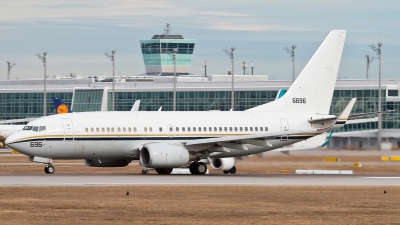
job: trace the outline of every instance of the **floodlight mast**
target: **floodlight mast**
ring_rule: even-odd
[[[112,63],[113,71],[112,76],[113,74],[112,85],[112,111],[115,111],[115,62],[114,64],[115,60],[114,61],[115,57],[116,50],[112,50],[110,55],[108,52],[105,52],[104,54],[105,56],[110,59]]]
[[[7,61],[8,66],[7,79],[8,80],[9,80],[9,76],[11,72],[11,68],[17,64],[13,63],[12,62],[12,65],[10,61]]]
[[[287,47],[284,48],[285,51],[286,49],[286,51],[290,56],[292,58],[293,64],[292,79],[293,83],[295,80],[295,48],[297,47],[296,45],[292,45],[292,48],[290,49]]]
[[[232,81],[231,98],[231,110],[234,111],[234,55],[235,47],[231,47],[231,51],[230,51],[227,49],[222,50],[230,57],[232,65],[232,69],[231,73],[232,77]]]
[[[244,75],[245,75],[245,71],[247,67],[247,63],[246,62],[242,62],[243,74]]]
[[[43,116],[46,116],[47,114],[47,102],[46,85],[46,77],[47,79],[46,70],[46,58],[47,52],[43,52],[43,56],[39,54],[36,54],[37,57],[42,61],[44,68],[44,91],[43,108]]]
[[[205,77],[207,77],[207,60],[205,60],[204,63],[205,73]]]
[[[378,131],[377,138],[378,150],[381,150],[382,129],[382,117],[380,111],[381,113],[381,94],[382,96],[381,89],[381,76],[382,78],[381,71],[381,52],[383,44],[382,42],[379,42],[377,46],[373,44],[369,46],[373,51],[375,51],[378,56],[379,64],[379,84],[378,103]]]
[[[375,57],[369,57],[371,56],[367,54],[366,56],[365,54],[367,64],[366,73],[366,79],[369,79],[369,74],[370,64],[374,61]]]
[[[254,62],[252,60],[251,65],[252,70],[251,71],[251,75],[253,75],[254,66]]]

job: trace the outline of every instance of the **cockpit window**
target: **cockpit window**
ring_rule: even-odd
[[[32,128],[32,131],[36,131],[37,132],[39,127],[37,126],[36,126]]]
[[[32,126],[26,126],[22,129],[25,130],[30,130],[34,127]]]
[[[46,130],[46,126],[40,126],[39,128],[39,132],[42,131]]]

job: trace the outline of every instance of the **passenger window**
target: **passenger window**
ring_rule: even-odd
[[[237,131],[238,131],[237,127],[235,127],[234,130]]]
[[[206,132],[207,130],[207,128],[205,127],[203,127],[203,131]]]
[[[94,129],[92,128],[90,128],[91,132],[94,132]]]
[[[123,132],[126,132],[126,128],[124,126],[123,128]]]
[[[216,132],[217,131],[217,127],[214,127],[214,131]]]
[[[173,129],[171,126],[169,129],[172,133]]]
[[[121,128],[119,127],[117,128],[118,132],[121,132]]]
[[[240,127],[240,131],[243,131],[243,129],[244,128]]]
[[[96,132],[99,132],[99,128],[96,128]]]
[[[263,131],[263,127],[260,127],[260,131]]]
[[[179,127],[176,127],[176,131],[179,131]]]
[[[110,132],[110,128],[108,126],[106,129],[107,132]]]
[[[209,129],[210,133],[212,130],[212,128],[210,126]]]
[[[258,127],[255,127],[255,131],[258,131]]]
[[[182,127],[182,132],[185,132],[185,127]]]
[[[219,131],[222,131],[222,127],[219,127]]]
[[[36,126],[32,128],[32,132],[33,131],[37,132],[38,131],[38,127]]]
[[[253,127],[250,127],[250,131],[253,131]]]
[[[193,131],[196,132],[196,127],[193,127]]]
[[[227,131],[227,127],[224,127],[224,131]]]
[[[103,128],[100,129],[102,130],[100,131],[105,132],[105,129]]]
[[[129,126],[128,131],[129,132],[131,132],[131,128]]]
[[[149,130],[149,132],[152,132],[152,127],[150,127]]]
[[[248,129],[249,128],[245,127],[245,131],[248,131]]]
[[[137,128],[135,126],[133,129],[134,132],[137,132]]]
[[[111,132],[114,132],[114,128],[112,126],[111,128]]]
[[[162,132],[162,127],[159,127],[159,131]]]
[[[188,132],[192,131],[190,129],[190,127],[187,128]]]
[[[229,127],[229,131],[232,131],[232,127]]]
[[[268,127],[265,127],[265,131],[268,131]]]
[[[201,127],[198,127],[198,131],[201,132]]]
[[[144,127],[144,132],[147,132],[147,127]]]
[[[85,128],[85,132],[88,132],[88,128]]]
[[[43,131],[47,129],[46,128],[45,126],[40,126],[39,129],[39,131]]]

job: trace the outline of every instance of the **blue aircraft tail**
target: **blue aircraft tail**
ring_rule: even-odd
[[[72,111],[67,105],[62,98],[53,98],[54,106],[56,111],[56,115],[57,114],[72,113]]]

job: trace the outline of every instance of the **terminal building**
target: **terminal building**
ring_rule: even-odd
[[[168,23],[166,31],[163,35],[154,35],[152,39],[140,41],[146,72],[145,74],[129,77],[116,77],[115,84],[115,111],[130,111],[135,100],[141,100],[140,111],[157,111],[161,106],[163,111],[171,111],[173,106],[173,81],[174,63],[171,54],[176,53],[176,66],[175,71],[178,76],[176,87],[177,94],[176,107],[177,111],[207,111],[212,110],[229,111],[231,107],[231,75],[211,75],[204,77],[189,74],[195,43],[194,39],[184,39],[179,35],[170,35]],[[88,78],[71,75],[64,77],[56,76],[47,79],[47,115],[55,114],[52,98],[57,97],[63,98],[74,112],[97,111],[111,111],[112,98],[112,79]],[[43,116],[43,78],[21,80],[6,80],[0,81],[0,120],[6,120],[32,118],[37,118]],[[235,75],[235,111],[242,111],[266,103],[274,101],[279,90],[289,88],[293,81],[286,81],[268,80],[268,76],[256,75]],[[339,79],[336,83],[331,106],[330,114],[338,115],[352,98],[357,98],[352,114],[378,111],[378,80],[361,80]],[[349,121],[344,127],[334,133],[327,147],[337,149],[361,149],[376,148],[378,123],[377,115],[371,115],[364,118]],[[400,144],[400,79],[387,79],[382,81],[382,110],[394,110],[394,112],[382,115],[382,140],[386,148],[397,149]]]

